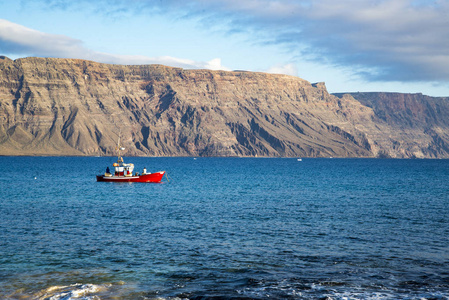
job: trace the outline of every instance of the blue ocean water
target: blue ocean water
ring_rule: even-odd
[[[449,160],[331,159],[239,158],[125,158],[126,162],[134,163],[138,172],[145,166],[149,171],[167,171],[169,181],[159,184],[135,183],[97,183],[94,177],[115,161],[110,157],[0,157],[0,162],[4,167],[0,177],[0,299],[267,299],[449,299]]]

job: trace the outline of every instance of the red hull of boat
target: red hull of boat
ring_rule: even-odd
[[[157,183],[161,182],[162,178],[165,173],[165,171],[161,171],[159,172],[136,176],[110,176],[98,175],[96,176],[97,180],[97,181],[106,182],[134,182],[153,183]]]

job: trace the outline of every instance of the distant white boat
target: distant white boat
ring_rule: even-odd
[[[302,161],[302,159],[300,158],[298,158],[297,161]]]

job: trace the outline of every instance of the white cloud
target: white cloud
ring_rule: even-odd
[[[216,58],[216,59],[211,60],[207,62],[204,66],[205,69],[218,70],[230,70],[226,68],[224,68],[221,64],[221,60],[220,58]]]
[[[273,66],[266,70],[267,73],[282,74],[296,76],[298,76],[298,69],[296,65],[292,63],[288,63],[283,65],[281,64]]]
[[[221,59],[217,58],[205,62],[167,56],[155,57],[151,57],[135,55],[118,55],[93,51],[84,47],[82,41],[62,35],[57,35],[40,32],[6,20],[0,19],[0,53],[7,54],[50,57],[86,59],[104,63],[136,65],[143,64],[158,64],[189,69],[197,69],[230,70],[221,64]]]
[[[82,52],[88,52],[82,46],[82,42],[62,35],[55,35],[44,33],[10,22],[6,20],[0,19],[0,50],[4,53],[10,53],[21,54],[32,53],[36,55],[46,55],[50,56],[59,54],[70,55],[73,53]]]

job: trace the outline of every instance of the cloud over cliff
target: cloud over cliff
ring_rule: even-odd
[[[31,29],[24,26],[0,19],[0,53],[12,53],[21,55],[63,58],[78,58],[114,64],[160,64],[190,69],[197,69],[228,70],[228,68],[222,66],[219,58],[205,62],[167,56],[155,57],[150,57],[139,55],[120,55],[98,52],[86,48],[81,40],[76,39],[66,36],[46,33]]]
[[[226,0],[194,0],[190,1],[178,0],[151,1],[139,0],[117,0],[112,3],[108,1],[98,1],[92,4],[108,13],[138,12],[142,14],[152,12],[172,14],[182,18],[195,18],[208,28],[225,27],[228,33],[245,31],[253,33],[253,37],[260,43],[275,44],[282,44],[293,54],[314,61],[325,61],[330,64],[353,67],[358,74],[369,80],[392,81],[449,81],[449,18],[449,3],[445,1],[399,0],[276,0],[254,0],[248,1]],[[77,5],[65,0],[48,0],[48,5],[55,7]]]

